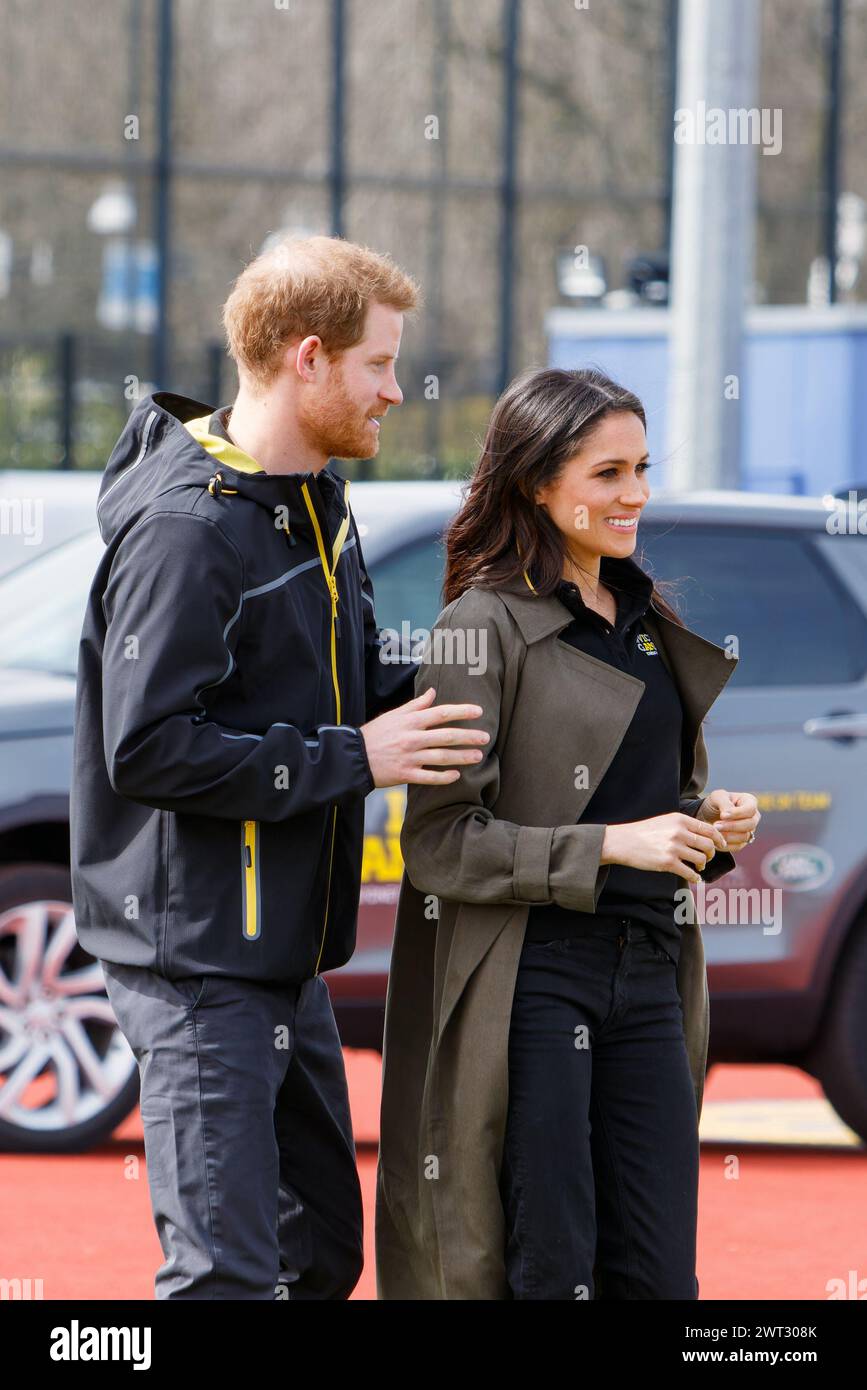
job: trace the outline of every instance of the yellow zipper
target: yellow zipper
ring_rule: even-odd
[[[257,939],[261,933],[261,899],[258,837],[259,825],[257,821],[247,820],[242,823],[242,933],[245,940]]]
[[[338,679],[336,633],[337,610],[339,594],[335,574],[340,553],[350,526],[348,498],[350,483],[346,479],[344,489],[344,503],[347,511],[333,543],[331,564],[329,565],[323,535],[307,483],[303,484],[301,489],[313,526],[322,567],[331,599],[331,658],[332,674],[335,696],[335,723],[341,724],[341,698]],[[335,803],[333,807],[325,912],[321,940],[314,973],[318,974],[324,947],[330,899],[330,889],[338,807]]]

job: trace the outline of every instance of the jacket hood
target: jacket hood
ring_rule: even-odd
[[[106,546],[122,536],[165,495],[190,488],[225,494],[229,503],[241,498],[264,507],[273,515],[277,507],[287,508],[290,543],[292,530],[306,529],[310,519],[301,493],[304,483],[315,477],[320,484],[324,502],[339,517],[347,515],[343,497],[343,478],[330,465],[318,474],[307,472],[279,475],[241,470],[232,466],[233,447],[198,430],[196,437],[187,427],[187,422],[212,415],[216,407],[194,399],[168,392],[157,392],[142,399],[134,408],[104,470],[96,509],[99,531]]]

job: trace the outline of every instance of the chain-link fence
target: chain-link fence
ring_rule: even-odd
[[[669,237],[678,0],[377,0],[92,0],[70,7],[61,0],[6,0],[0,20],[6,74],[0,97],[0,466],[101,467],[135,394],[159,385],[217,404],[234,396],[234,371],[221,346],[220,309],[237,271],[273,236],[288,230],[339,234],[388,252],[423,284],[426,309],[405,331],[400,365],[405,404],[391,415],[378,459],[346,468],[363,476],[429,476],[466,470],[494,398],[516,371],[546,362],[545,312],[572,294],[563,272],[578,247],[587,250],[599,283],[599,302],[642,300],[649,265],[664,295]],[[827,230],[827,169],[854,199],[867,187],[867,155],[856,78],[867,44],[867,5],[858,0],[763,0],[762,104],[784,108],[785,141],[778,159],[759,159],[756,299],[800,303]],[[834,74],[832,37],[845,20],[847,46]],[[850,297],[864,297],[857,275]]]

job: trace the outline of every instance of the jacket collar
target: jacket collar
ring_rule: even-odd
[[[311,494],[318,489],[331,531],[337,531],[350,513],[344,500],[346,479],[334,466],[333,459],[318,473],[269,474],[263,470],[256,472],[242,471],[212,455],[185,426],[188,420],[205,417],[213,424],[220,439],[228,438],[222,418],[227,407],[217,407],[168,392],[157,392],[140,404],[140,409],[155,406],[165,422],[166,446],[191,464],[195,485],[208,487],[215,475],[220,474],[218,492],[230,501],[239,496],[258,504],[273,514],[278,507],[285,509],[291,531],[313,531],[302,489],[306,483]]]
[[[269,476],[296,482],[300,486],[305,481],[313,480],[320,490],[323,502],[329,512],[334,508],[337,516],[342,519],[347,513],[343,500],[345,477],[338,472],[331,459],[326,467],[317,473],[307,472],[295,474],[266,475],[265,471],[251,458],[233,444],[226,425],[226,419],[232,410],[229,405],[216,409],[211,415],[209,422],[209,433],[225,442],[228,447],[224,466],[230,467],[234,473],[251,474]]]
[[[344,501],[344,487],[346,480],[330,464],[318,473],[269,474],[263,471],[256,473],[242,473],[229,466],[219,466],[224,490],[231,489],[237,494],[272,511],[279,507],[287,508],[293,530],[310,525],[302,490],[306,483],[311,494],[318,488],[330,525],[339,525],[348,515],[348,508]]]
[[[573,615],[556,594],[543,596],[534,592],[523,574],[499,585],[496,591],[508,608],[518,627],[525,642],[529,645],[563,629],[571,623]]]

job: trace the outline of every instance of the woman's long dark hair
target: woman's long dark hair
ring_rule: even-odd
[[[562,578],[567,549],[564,538],[545,510],[535,502],[535,490],[557,480],[565,465],[589,438],[606,416],[619,412],[633,412],[647,428],[644,407],[638,397],[596,369],[567,370],[543,369],[526,372],[513,381],[494,406],[480,454],[461,507],[447,531],[443,604],[448,604],[471,586],[494,589],[528,572],[537,593],[546,596],[555,592]],[[685,624],[654,584],[650,605],[679,626]]]

